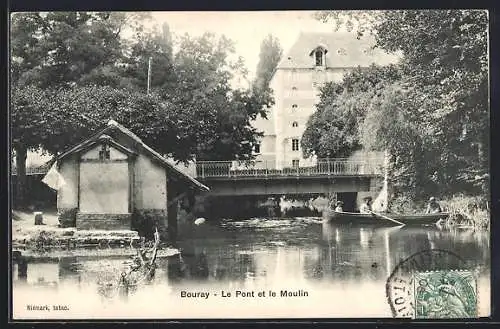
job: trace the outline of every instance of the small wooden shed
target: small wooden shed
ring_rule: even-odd
[[[57,157],[52,175],[56,173],[57,204],[60,223],[64,226],[75,226],[82,229],[136,229],[158,227],[175,234],[177,229],[177,202],[182,196],[207,191],[208,188],[193,178],[178,170],[162,156],[147,145],[138,137],[125,127],[111,120],[105,128],[88,139],[65,152]]]

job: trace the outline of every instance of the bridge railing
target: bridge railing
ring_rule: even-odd
[[[247,161],[243,162],[229,161],[198,161],[196,164],[196,178],[203,178],[259,177],[286,176],[332,176],[337,175],[342,176],[381,175],[383,172],[381,161],[336,159],[319,159],[315,165],[307,166],[296,166],[290,165],[290,162],[284,163],[273,161]]]
[[[292,166],[289,162],[263,161],[200,161],[196,162],[196,178],[202,178],[261,177],[298,176],[342,176],[383,175],[383,164],[377,159],[358,160],[340,159],[318,159],[315,165],[307,166]],[[26,167],[26,175],[39,175],[47,173],[50,168],[47,164],[36,167]],[[16,166],[11,166],[11,174],[16,176]]]
[[[44,165],[38,166],[27,166],[26,169],[26,175],[43,175],[45,174],[49,171],[50,167],[49,165],[45,164]],[[11,175],[17,175],[17,167],[14,165],[12,165],[11,168]]]

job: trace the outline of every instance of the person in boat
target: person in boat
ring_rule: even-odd
[[[431,197],[429,200],[428,205],[426,211],[427,214],[437,213],[441,213],[442,211],[442,209],[439,204],[436,200],[435,197]]]
[[[337,201],[336,203],[335,212],[343,212],[343,202],[341,201]]]
[[[366,197],[363,199],[364,201],[360,208],[360,213],[371,213],[372,211],[372,198],[370,197]]]

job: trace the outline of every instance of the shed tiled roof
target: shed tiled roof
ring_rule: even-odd
[[[317,32],[301,32],[296,41],[277,66],[278,69],[297,68],[315,68],[315,63],[312,51],[319,47],[327,48],[326,58],[326,68],[340,68],[367,67],[374,63],[381,65],[385,65],[393,63],[398,60],[398,56],[386,53],[380,49],[370,49],[374,44],[374,37],[364,36],[358,40],[355,33],[341,32],[333,32],[329,33]]]
[[[93,144],[99,140],[104,134],[112,134],[113,131],[118,131],[135,141],[151,157],[159,161],[168,171],[187,183],[202,191],[208,191],[209,188],[190,176],[182,172],[170,163],[160,154],[147,145],[136,135],[128,129],[111,119],[106,128],[103,129],[85,141],[71,148],[58,156],[56,160],[59,161],[69,155],[80,151],[87,148],[89,144]]]

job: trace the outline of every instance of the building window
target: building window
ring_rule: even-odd
[[[316,66],[323,66],[323,51],[319,49],[315,51],[315,60]]]
[[[298,127],[298,123],[299,122],[295,121],[292,123],[292,127]]]
[[[292,110],[296,110],[298,107],[298,105],[297,104],[293,104],[292,106]]]
[[[256,153],[260,153],[260,144],[255,144],[254,147],[254,152]]]
[[[299,139],[292,139],[292,151],[298,151],[299,149]]]
[[[292,167],[294,168],[298,168],[299,166],[299,159],[293,159],[292,162]]]
[[[99,159],[102,160],[109,160],[110,158],[110,153],[109,146],[107,144],[103,144],[101,147],[101,150],[99,152]]]
[[[340,55],[347,55],[347,53],[346,49],[342,48],[341,48],[337,50],[337,53]]]

